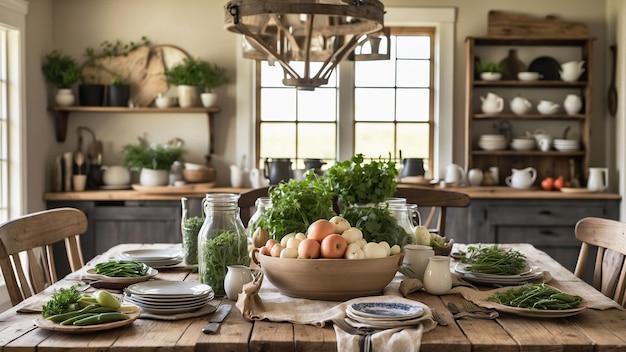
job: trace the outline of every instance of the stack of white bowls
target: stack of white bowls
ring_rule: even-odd
[[[480,136],[478,144],[480,148],[484,149],[489,151],[502,150],[506,149],[507,145],[506,139],[504,135],[496,134],[485,134]]]
[[[515,150],[518,150],[523,151],[535,149],[536,143],[535,139],[533,138],[525,138],[521,137],[523,138],[514,138],[512,142],[511,143],[511,148]]]
[[[556,149],[560,151],[575,151],[580,150],[580,144],[578,140],[566,139],[554,139],[553,143],[555,148]]]

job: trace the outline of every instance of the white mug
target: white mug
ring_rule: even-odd
[[[541,150],[542,151],[549,151],[551,148],[551,140],[548,138],[541,138],[543,139],[539,139],[538,143]]]

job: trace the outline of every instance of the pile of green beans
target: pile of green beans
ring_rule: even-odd
[[[504,249],[497,245],[486,247],[467,247],[470,254],[469,258],[464,258],[461,262],[469,264],[465,269],[472,272],[497,275],[518,275],[527,265],[525,256],[519,252],[511,249]]]
[[[557,310],[572,309],[578,307],[582,301],[582,297],[565,293],[543,284],[526,284],[517,288],[513,288],[490,296],[487,300],[499,303],[507,306],[532,309],[537,310]]]
[[[124,260],[111,260],[101,263],[96,264],[94,269],[96,274],[112,277],[136,277],[143,276],[147,275],[148,270],[148,266],[140,262]]]
[[[47,319],[53,322],[63,325],[70,325],[81,326],[103,324],[123,320],[129,319],[129,316],[112,308],[103,307],[98,304],[90,304],[82,309],[65,313],[58,314],[48,317]]]

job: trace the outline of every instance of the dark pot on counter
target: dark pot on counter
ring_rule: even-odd
[[[308,170],[313,169],[316,174],[321,175],[323,174],[321,167],[327,163],[325,162],[320,159],[314,159],[306,158],[308,159],[304,159],[305,169],[306,170]]]
[[[403,166],[401,174],[401,177],[414,176],[425,176],[425,171],[422,158],[404,158],[403,161]]]
[[[264,174],[265,178],[269,179],[270,185],[276,185],[282,181],[286,181],[294,177],[293,176],[292,163],[290,159],[286,158],[277,158],[270,160],[266,158],[265,163]]]

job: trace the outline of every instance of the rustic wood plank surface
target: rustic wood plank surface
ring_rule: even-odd
[[[226,319],[216,334],[206,335],[200,331],[209,321],[209,316],[173,321],[139,319],[129,326],[95,333],[79,334],[68,334],[43,330],[34,326],[33,321],[39,314],[16,313],[18,306],[0,314],[0,345],[3,351],[244,351],[326,351],[333,352],[337,350],[335,332],[329,323],[323,328],[279,322],[261,321],[251,322],[243,318],[233,301],[219,297],[210,303],[216,305],[224,303],[233,304],[233,311]],[[528,318],[502,313],[497,320],[467,319],[454,320],[446,305],[450,300],[462,308],[462,298],[458,295],[431,296],[423,292],[409,294],[408,298],[420,301],[435,309],[449,325],[445,327],[439,326],[423,335],[421,347],[422,352],[439,351],[461,352],[478,351],[497,352],[520,351],[613,351],[626,350],[626,311],[615,309],[601,310],[589,309],[573,317],[550,319]],[[549,284],[566,291],[579,294],[589,300],[611,303],[609,299],[580,280],[543,252],[528,244],[513,244],[514,248],[526,254],[530,263],[550,272],[554,279]],[[161,270],[156,279],[198,281],[198,275],[188,266],[175,269]],[[94,259],[92,263],[106,260],[118,252],[130,249],[178,246],[171,244],[144,245],[140,244],[125,244],[113,248],[108,252]],[[66,286],[74,282],[69,276],[39,295],[28,299],[23,305],[51,294],[55,288]]]

